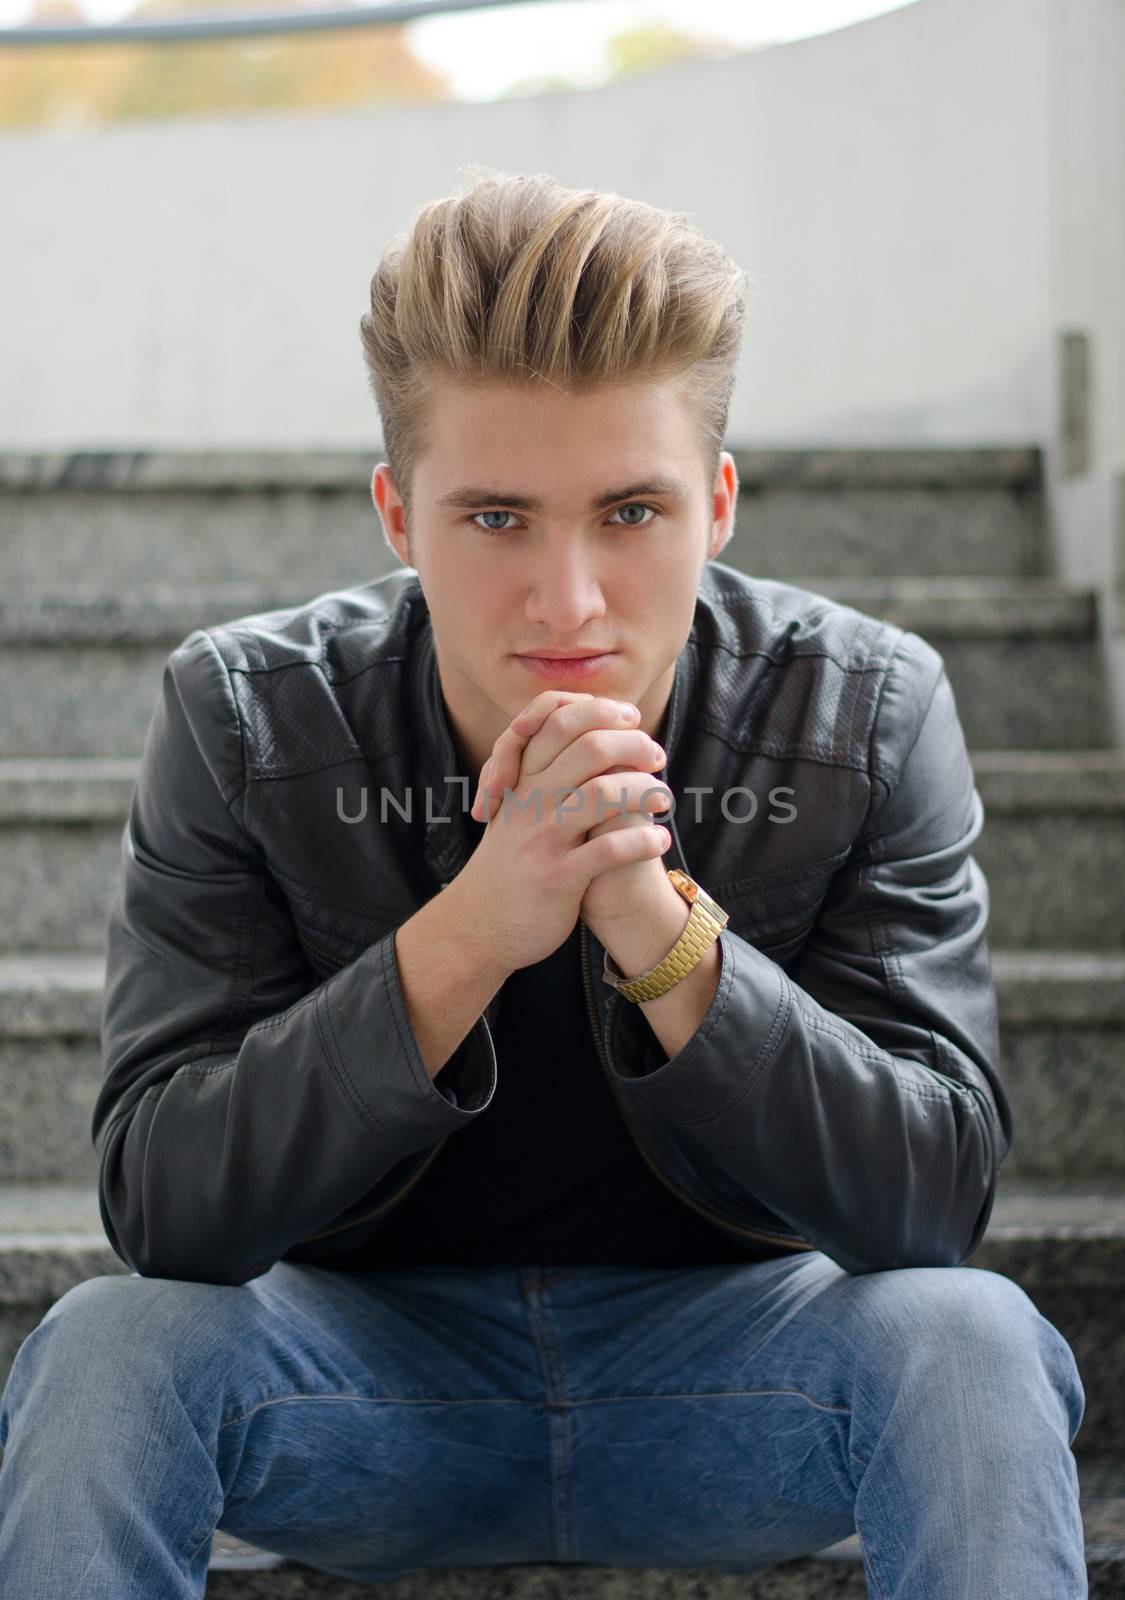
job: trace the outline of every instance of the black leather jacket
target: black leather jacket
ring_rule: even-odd
[[[102,1035],[104,1075],[92,1119],[102,1219],[116,1252],[138,1274],[231,1284],[254,1278],[277,1260],[361,1264],[366,1241],[458,1128],[487,1111],[498,1077],[487,1009],[434,1081],[426,1074],[408,1018],[395,960],[394,930],[456,875],[467,859],[469,784],[445,715],[427,605],[412,567],[316,599],[193,632],[168,656],[122,841],[122,877],[108,920]],[[728,910],[717,992],[694,1037],[669,1062],[641,1011],[602,980],[603,947],[581,924],[585,998],[594,1042],[622,1117],[658,1179],[758,1259],[817,1248],[849,1271],[960,1264],[981,1241],[1012,1132],[1000,1071],[997,1008],[986,941],[988,886],[971,852],[984,816],[942,656],[921,637],[798,586],[753,578],[715,560],[704,566],[693,622],[658,736],[669,758],[661,775],[676,796],[665,866],[681,865]]]

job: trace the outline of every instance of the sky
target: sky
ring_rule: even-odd
[[[915,0],[539,0],[535,4],[486,7],[461,15],[427,17],[407,25],[406,32],[416,56],[447,76],[458,98],[486,100],[502,93],[513,81],[543,73],[558,73],[579,84],[593,86],[602,79],[604,42],[614,33],[642,22],[659,21],[729,42],[734,48],[748,48],[807,37],[907,5]],[[136,0],[78,0],[85,17],[92,22],[113,22],[131,13]],[[31,0],[0,0],[0,26],[20,25],[31,8]],[[284,10],[286,0],[276,0],[276,8]]]

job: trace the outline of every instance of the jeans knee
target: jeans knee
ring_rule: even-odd
[[[239,1349],[247,1331],[244,1316],[251,1300],[241,1288],[112,1272],[86,1279],[62,1294],[18,1348],[0,1402],[0,1450],[17,1415],[33,1430],[69,1429],[79,1414],[86,1429],[112,1428],[116,1434],[126,1425],[146,1428],[148,1418],[161,1412],[171,1394],[192,1416],[211,1417],[223,1401],[233,1351]]]
[[[951,1278],[945,1313],[949,1320],[951,1334],[968,1352],[981,1354],[999,1369],[1008,1366],[1017,1369],[1046,1364],[1052,1377],[1063,1379],[1067,1383],[1079,1382],[1077,1366],[1069,1344],[1058,1328],[1045,1317],[1025,1290],[1011,1278],[991,1270],[965,1267],[942,1270]]]
[[[53,1303],[42,1321],[57,1321],[67,1328],[79,1322],[88,1336],[104,1325],[115,1331],[127,1322],[135,1307],[135,1297],[131,1294],[129,1286],[143,1281],[131,1274],[108,1273],[94,1276],[76,1283]]]
[[[100,1371],[108,1372],[110,1364],[119,1365],[128,1340],[129,1316],[119,1287],[124,1280],[120,1275],[108,1274],[79,1282],[57,1299],[22,1341],[15,1353],[0,1400],[0,1448],[6,1447],[14,1413],[32,1409],[40,1425],[48,1411],[56,1412],[61,1404],[74,1403],[78,1392],[97,1391]]]
[[[131,1390],[144,1382],[146,1371],[161,1377],[190,1360],[205,1362],[219,1353],[213,1345],[222,1346],[224,1318],[214,1315],[221,1301],[209,1301],[206,1316],[200,1314],[204,1296],[223,1296],[222,1287],[179,1280],[147,1278],[131,1273],[108,1273],[81,1281],[56,1300],[17,1352],[16,1364],[25,1363],[59,1374],[66,1381],[107,1388],[126,1380]]]
[[[1025,1290],[1011,1278],[986,1268],[959,1267],[909,1269],[918,1280],[905,1288],[911,1336],[915,1335],[920,1315],[927,1334],[914,1343],[912,1369],[939,1388],[955,1371],[959,1387],[979,1389],[982,1405],[1006,1395],[1029,1396],[1044,1387],[1055,1392],[1065,1407],[1070,1439],[1076,1434],[1085,1408],[1085,1393],[1072,1349],[1063,1334],[1041,1313]]]
[[[150,1323],[151,1312],[159,1300],[168,1298],[168,1290],[174,1287],[168,1280],[145,1279],[134,1274],[108,1273],[92,1277],[75,1284],[50,1307],[39,1326],[51,1328],[51,1345],[60,1349],[73,1342],[89,1353],[102,1349],[115,1354],[136,1340],[139,1326]],[[145,1340],[150,1340],[152,1329],[145,1326]]]

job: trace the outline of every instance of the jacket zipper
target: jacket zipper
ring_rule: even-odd
[[[395,1194],[388,1197],[372,1210],[348,1222],[303,1238],[298,1243],[312,1242],[352,1228],[384,1211],[390,1206],[397,1204],[410,1188],[416,1183],[431,1164],[450,1135],[448,1134],[441,1137],[431,1148],[417,1169]]]
[[[300,942],[309,949],[334,965],[342,968],[347,966],[350,962],[345,958],[339,957],[306,937],[303,933],[299,933]]]
[[[622,1110],[622,1118],[636,1147],[654,1174],[680,1201],[726,1230],[733,1231],[793,1250],[811,1250],[816,1247],[807,1241],[796,1242],[791,1238],[750,1228],[741,1224],[734,1223],[694,1201],[666,1178],[644,1148]],[[589,970],[587,925],[580,920],[580,943],[583,984],[590,1023],[596,1049],[605,1074],[608,1087],[620,1110],[620,1099],[613,1083],[611,1070],[597,1023],[597,1013]]]

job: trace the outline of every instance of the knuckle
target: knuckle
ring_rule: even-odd
[[[628,784],[622,774],[602,774],[591,780],[592,788],[592,797],[595,801],[599,799],[604,803],[620,802],[624,796],[627,800]]]
[[[516,720],[520,720],[549,714],[558,703],[557,692],[546,690],[541,692],[523,709]]]
[[[590,756],[599,762],[608,763],[615,754],[615,736],[610,730],[598,728],[589,731],[584,737]]]

